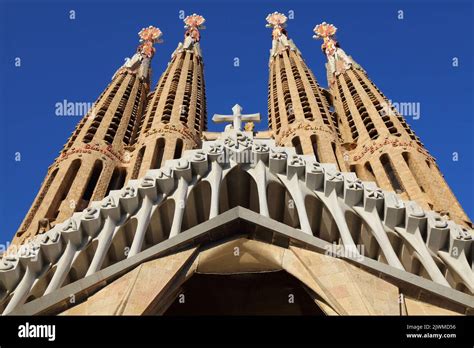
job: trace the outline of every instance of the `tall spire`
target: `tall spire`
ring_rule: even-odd
[[[370,79],[367,74],[340,46],[335,36],[338,29],[333,25],[323,22],[314,28],[314,38],[323,40],[322,49],[327,58],[327,72],[329,86],[335,111],[341,121],[341,132],[344,143],[345,158],[351,171],[355,171],[360,178],[377,182],[379,186],[387,190],[394,190],[403,198],[417,201],[426,209],[431,209],[450,216],[458,222],[470,225],[470,221],[444,179],[434,159],[411,129],[401,114],[395,109],[387,98]]]
[[[269,80],[269,98],[268,102],[269,126],[273,132],[277,143],[283,146],[294,146],[299,154],[314,154],[319,161],[334,163],[338,165],[343,162],[341,153],[338,153],[338,122],[330,112],[325,90],[320,87],[296,46],[288,36],[286,29],[287,18],[283,14],[275,12],[266,16],[267,26],[272,29],[272,45],[269,64],[270,73]]]
[[[133,179],[142,175],[149,169],[160,168],[166,159],[178,158],[184,150],[198,147],[201,142],[202,131],[206,129],[206,104],[203,61],[199,43],[201,39],[200,30],[204,29],[204,17],[196,14],[184,18],[185,27],[184,40],[178,44],[165,71],[160,78],[154,90],[148,97],[146,110],[139,126],[139,134],[138,143],[132,159],[132,170],[128,173],[128,177]]]
[[[150,72],[150,62],[155,52],[153,44],[160,42],[161,32],[158,28],[150,26],[139,31],[140,43],[136,52],[114,75],[111,82],[98,98],[89,112],[82,118],[56,160],[49,168],[40,190],[13,240],[14,244],[21,244],[27,239],[43,232],[54,225],[63,221],[74,213],[87,207],[91,201],[101,199],[111,190],[119,188],[124,181],[129,160],[126,153],[136,140],[138,127],[149,90]]]

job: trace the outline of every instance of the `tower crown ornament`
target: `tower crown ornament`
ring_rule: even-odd
[[[151,26],[142,29],[138,34],[140,38],[140,44],[138,48],[138,52],[145,57],[150,58],[153,56],[156,50],[153,46],[153,44],[162,42],[161,38],[162,34],[160,29],[153,26]]]
[[[186,28],[183,42],[178,44],[177,49],[173,52],[172,57],[181,52],[186,51],[193,52],[199,56],[201,56],[199,45],[200,39],[200,30],[205,29],[204,22],[205,24],[205,18],[202,16],[194,13],[183,20],[185,24],[184,28]]]
[[[349,69],[353,66],[354,62],[339,46],[335,36],[337,29],[333,24],[323,22],[320,24],[315,26],[313,30],[314,33],[313,38],[316,39],[322,39],[323,41],[321,48],[326,55],[328,60],[328,68],[331,74],[336,75],[336,76],[344,72]]]
[[[162,33],[160,29],[153,26],[150,26],[146,28],[142,28],[142,29],[138,34],[140,37],[140,41],[152,41],[153,43],[160,42],[160,39],[162,35]]]
[[[199,29],[205,29],[204,22],[205,24],[205,19],[202,15],[193,14],[191,15],[186,17],[184,20],[186,32],[185,33],[185,37],[191,37],[195,43],[200,41],[200,34]]]
[[[283,14],[278,12],[273,12],[266,17],[268,24],[267,26],[272,26],[270,27],[279,26],[286,26],[287,17]]]
[[[266,27],[271,28],[273,28],[272,35],[273,39],[276,40],[280,38],[283,33],[284,36],[285,32],[284,29],[286,26],[287,18],[284,14],[276,12],[269,14],[266,18],[267,23]]]
[[[283,14],[278,12],[274,12],[269,14],[266,18],[267,23],[266,28],[272,28],[272,47],[270,56],[273,57],[278,53],[289,48],[294,50],[295,48],[294,44],[288,38],[286,29],[287,17]]]
[[[334,25],[324,22],[322,24],[316,25],[313,31],[315,32],[315,37],[317,38],[332,37],[336,35],[337,29]]]
[[[324,52],[325,52],[327,56],[333,56],[336,51],[337,39],[336,41],[335,36],[337,29],[334,25],[324,22],[316,26],[313,30],[315,34],[313,37],[315,39],[322,39],[323,43],[321,47]]]
[[[127,72],[135,74],[141,79],[149,77],[150,69],[150,61],[156,51],[153,45],[156,43],[161,43],[162,32],[158,27],[150,26],[146,28],[142,28],[138,34],[140,42],[134,55],[125,62],[116,72],[113,76],[112,79],[118,75]]]

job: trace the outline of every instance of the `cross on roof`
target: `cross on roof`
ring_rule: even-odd
[[[250,114],[246,114],[242,115],[243,108],[237,103],[232,109],[234,115],[228,115],[214,114],[212,120],[212,121],[216,123],[233,122],[233,130],[241,130],[242,121],[248,122],[249,121],[253,121],[260,122],[261,117],[259,113]]]

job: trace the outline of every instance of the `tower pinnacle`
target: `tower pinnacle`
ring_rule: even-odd
[[[149,77],[149,73],[150,61],[154,55],[156,50],[153,46],[153,44],[162,42],[161,38],[162,34],[161,30],[153,26],[151,26],[142,29],[138,34],[140,38],[140,44],[137,48],[137,52],[131,58],[127,60],[123,66],[118,69],[114,77],[118,74],[122,73],[123,71],[127,71],[134,74],[137,74],[140,79],[145,79]]]
[[[172,55],[171,59],[152,93],[148,96],[146,109],[140,122],[136,153],[132,159],[131,170],[128,174],[128,178],[135,179],[144,174],[150,169],[159,169],[166,160],[179,158],[184,150],[200,147],[202,131],[206,129],[206,103],[203,59],[199,45],[200,37],[200,29],[204,29],[205,18],[196,14],[192,14],[184,19],[185,27],[184,41],[180,42]],[[149,32],[145,30],[141,32],[145,39],[154,39],[153,31]]]
[[[204,22],[205,22],[205,18],[201,15],[193,14],[194,15],[187,16],[184,20],[186,32],[185,33],[185,38],[187,37],[191,37],[195,42],[199,42],[200,40],[200,34],[199,29],[205,29]]]
[[[141,43],[138,48],[138,52],[143,56],[148,58],[152,58],[156,50],[153,46],[154,43],[161,43],[162,41],[161,39],[162,33],[160,29],[152,26],[142,29],[138,34],[140,38]]]
[[[297,154],[314,154],[318,161],[334,163],[341,167],[342,155],[338,150],[338,124],[330,110],[327,97],[314,76],[294,42],[288,38],[286,29],[287,17],[283,14],[275,12],[266,16],[267,27],[272,29],[272,45],[269,61],[269,96],[268,103],[269,125],[273,132],[277,143],[281,146],[294,146]]]
[[[326,55],[328,60],[329,68],[330,73],[337,76],[344,72],[352,66],[354,62],[351,58],[347,56],[345,52],[340,48],[335,36],[337,29],[334,25],[324,22],[320,24],[315,26],[314,31],[315,35],[312,37],[315,39],[322,39],[323,41],[321,48]]]
[[[184,39],[183,43],[180,42],[177,48],[172,55],[173,56],[180,52],[184,50],[193,51],[201,57],[201,54],[199,45],[200,39],[200,30],[205,29],[204,23],[206,19],[202,16],[197,14],[192,14],[184,19],[185,26],[184,27],[186,30],[184,35]]]
[[[296,48],[292,44],[291,40],[288,39],[286,28],[287,17],[283,13],[273,12],[266,17],[267,25],[265,26],[272,29],[272,43],[271,56],[274,56],[283,50],[289,47],[292,48]]]

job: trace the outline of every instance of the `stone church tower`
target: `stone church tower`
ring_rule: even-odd
[[[277,143],[283,146],[294,146],[297,154],[312,154],[321,162],[336,163],[341,170],[342,155],[339,149],[339,143],[340,135],[338,122],[330,110],[327,91],[320,87],[315,77],[304,61],[300,51],[289,37],[286,28],[287,17],[282,14],[274,12],[267,17],[267,27],[272,28],[272,47],[270,51],[269,69],[270,73],[268,86],[269,90],[268,103],[268,114],[269,128],[272,130]]]
[[[186,31],[183,43],[180,43],[172,55],[171,60],[158,82],[153,92],[149,95],[145,112],[139,126],[140,134],[137,143],[137,151],[128,178],[135,179],[144,175],[148,169],[160,168],[165,160],[180,158],[184,150],[196,148],[201,145],[201,135],[207,124],[206,101],[202,53],[200,47],[200,29],[204,28],[204,17],[196,15],[186,17],[185,22]]]
[[[434,159],[411,129],[401,114],[391,105],[389,100],[370,79],[365,70],[343,51],[335,37],[336,29],[332,24],[322,23],[314,28],[315,38],[323,40],[322,49],[328,60],[326,66],[331,99],[339,123],[343,142],[341,151],[345,154],[349,170],[356,173],[363,180],[374,181],[382,188],[395,191],[402,198],[416,201],[426,209],[437,211],[442,215],[446,215],[458,222],[467,225],[472,224],[443,177]]]
[[[329,89],[321,88],[285,29],[286,16],[273,12],[266,19],[273,31],[269,65],[269,131],[255,132],[249,122],[260,121],[260,113],[243,114],[239,104],[232,108],[233,114],[213,114],[213,122],[229,122],[223,132],[206,132],[206,104],[202,57],[199,45],[204,18],[195,14],[186,18],[185,37],[171,56],[170,63],[150,94],[150,62],[162,32],[151,26],[140,31],[141,43],[135,55],[118,70],[90,113],[81,121],[48,174],[9,251],[0,260],[0,315],[236,315],[474,315],[474,234],[470,222],[447,185],[429,153],[359,65],[340,48],[335,38],[336,27],[323,23],[315,28],[316,38],[323,39],[323,49],[327,57]]]

